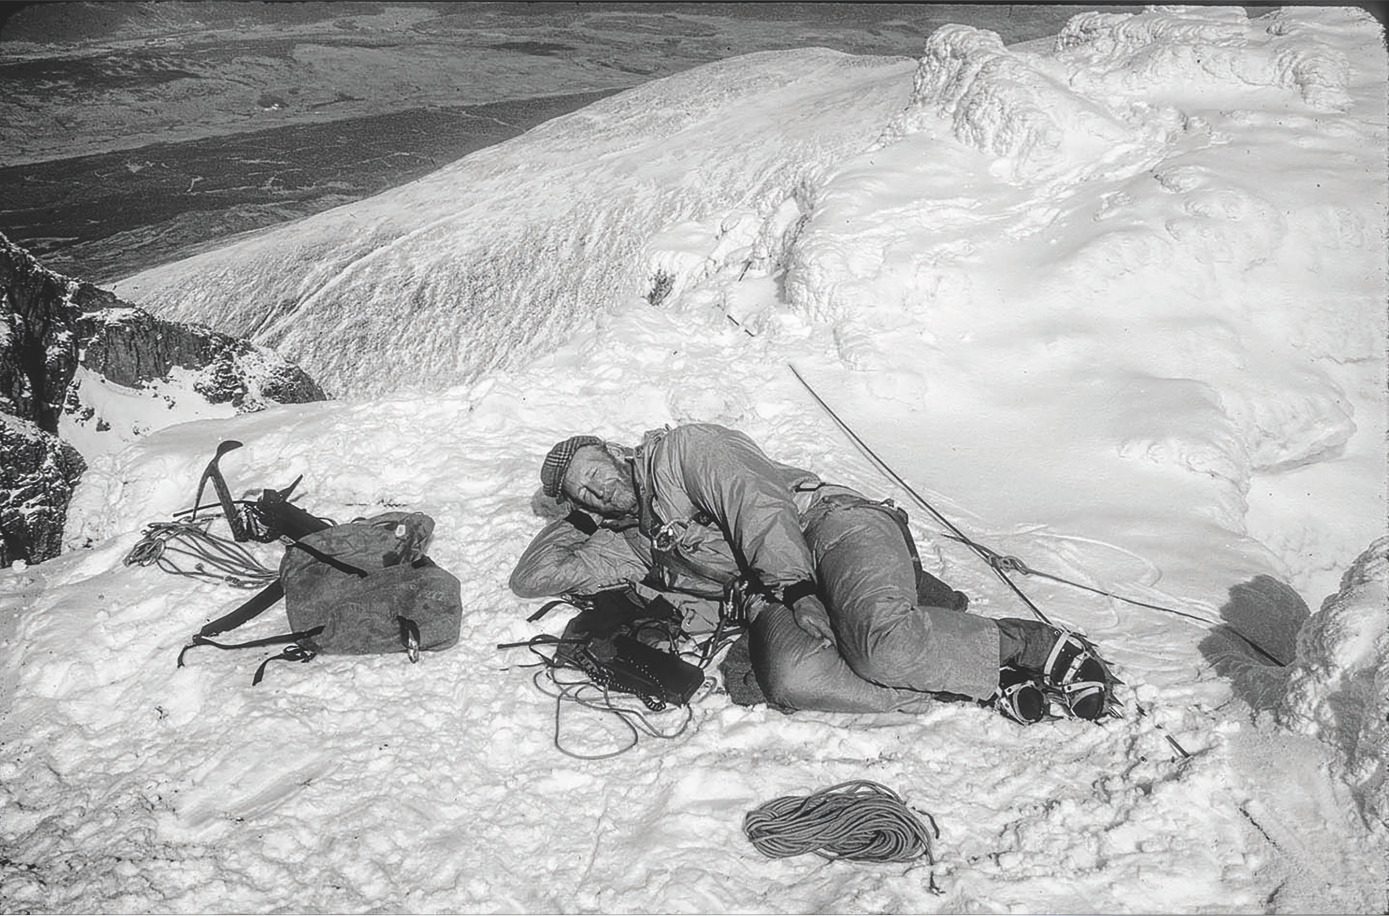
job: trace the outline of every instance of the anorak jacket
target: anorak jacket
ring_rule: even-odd
[[[802,533],[804,516],[824,483],[814,473],[770,460],[746,434],[713,424],[691,424],[648,432],[632,455],[632,471],[640,508],[636,521],[604,522],[593,535],[585,534],[563,519],[548,525],[523,554],[511,579],[512,589],[523,597],[594,592],[633,581],[714,598],[733,580],[745,574],[779,597],[787,585],[814,580],[814,562]]]

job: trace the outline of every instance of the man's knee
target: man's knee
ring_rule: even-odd
[[[930,616],[917,608],[913,607],[879,621],[878,625],[854,639],[849,639],[841,649],[845,661],[858,676],[874,683],[890,686],[914,683],[919,677],[923,665],[928,664],[933,651],[933,637]]]
[[[843,665],[834,649],[823,647],[795,624],[790,610],[780,605],[772,605],[762,611],[752,625],[751,662],[758,683],[770,703],[789,710],[820,708],[828,690],[832,685],[834,673],[830,668]]]

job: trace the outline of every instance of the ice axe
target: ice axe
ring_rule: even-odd
[[[190,520],[196,519],[197,512],[201,505],[202,495],[209,480],[211,480],[235,540],[239,542],[249,540],[244,522],[237,510],[219,466],[220,459],[229,452],[242,446],[241,441],[227,440],[219,444],[215,454],[204,471],[200,481],[193,505],[193,513]]]
[[[242,446],[241,441],[227,440],[220,444],[202,475],[195,500],[192,518],[195,520],[207,482],[211,481],[235,540],[241,542],[253,539],[268,541],[284,535],[297,540],[310,533],[327,528],[329,524],[290,502],[290,496],[302,480],[302,475],[282,490],[265,489],[256,501],[248,504],[245,513],[239,511],[219,466],[220,459],[229,452]],[[264,531],[254,530],[257,522]]]

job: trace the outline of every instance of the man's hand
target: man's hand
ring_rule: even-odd
[[[796,600],[792,606],[793,619],[801,629],[819,641],[823,647],[831,647],[835,645],[835,638],[829,615],[822,602],[815,595],[807,595]]]
[[[576,507],[566,517],[566,521],[584,534],[592,536],[597,530],[598,526],[592,516],[580,509]]]

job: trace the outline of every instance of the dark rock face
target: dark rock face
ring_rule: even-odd
[[[0,413],[0,567],[8,566],[17,560],[33,563],[56,556],[60,552],[63,527],[69,500],[86,464],[74,448],[56,436],[27,421]]]
[[[0,235],[0,411],[32,421],[45,431],[55,434],[68,387],[77,366],[78,346],[75,327],[82,308],[74,300],[77,284],[42,268],[35,259]]]
[[[79,363],[117,384],[134,389],[151,380],[167,377],[174,367],[202,370],[194,388],[212,403],[230,403],[238,409],[257,410],[270,404],[297,403],[324,400],[326,395],[316,383],[299,368],[246,341],[200,327],[160,320],[137,308],[123,306],[87,314],[80,322],[81,337],[86,343]]]
[[[197,372],[192,388],[210,403],[228,403],[244,413],[276,404],[323,400],[327,396],[308,375],[270,350],[206,328],[161,320],[95,286],[50,272],[24,250],[0,235],[0,423],[0,568],[20,559],[33,563],[58,555],[68,502],[86,463],[76,450],[56,435],[64,410],[83,416],[96,412],[83,403],[74,379],[80,366],[122,387],[137,389],[180,368]]]

